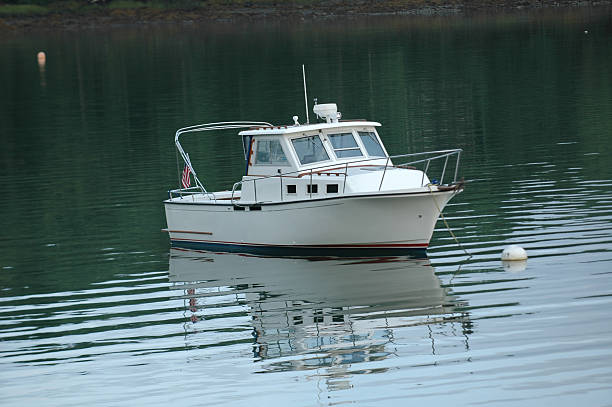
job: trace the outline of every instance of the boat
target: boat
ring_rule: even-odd
[[[381,123],[365,120],[344,120],[335,103],[315,104],[313,108],[318,122],[300,124],[296,115],[290,125],[276,125],[266,122],[215,122],[180,128],[175,135],[176,148],[184,162],[182,177],[179,169],[180,188],[168,191],[168,198],[164,202],[167,227],[172,247],[262,254],[351,256],[369,254],[425,253],[440,214],[450,199],[463,190],[463,182],[457,179],[462,149],[442,150],[389,156],[378,132]],[[238,129],[244,152],[245,174],[227,190],[212,192],[206,189],[180,142],[181,136]]]

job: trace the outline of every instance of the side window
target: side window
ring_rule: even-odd
[[[319,136],[310,136],[291,140],[301,164],[306,164],[328,160],[329,157],[323,145]]]
[[[327,184],[326,188],[326,192],[329,194],[330,193],[338,193],[338,184]]]
[[[358,157],[363,155],[352,133],[343,133],[339,134],[329,134],[328,137],[333,147],[335,155],[339,158],[354,157]]]
[[[369,156],[376,157],[386,157],[386,156],[382,147],[377,140],[376,135],[372,132],[357,132],[361,138],[363,145],[364,145]]]
[[[256,143],[255,160],[255,164],[262,165],[288,165],[288,162],[279,140],[257,140]]]

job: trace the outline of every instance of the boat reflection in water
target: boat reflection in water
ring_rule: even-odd
[[[172,248],[170,260],[170,280],[176,288],[184,290],[187,316],[185,326],[187,337],[200,331],[221,333],[239,330],[240,326],[251,331],[255,361],[261,362],[262,372],[324,368],[336,379],[350,370],[375,369],[380,367],[358,367],[353,364],[383,360],[397,353],[397,330],[402,332],[401,342],[421,354],[436,354],[436,337],[459,337],[466,348],[471,325],[465,312],[460,311],[463,307],[440,282],[428,260],[400,257],[348,259],[328,258],[271,258],[225,253],[198,252]],[[233,324],[223,318],[236,318]],[[218,340],[232,341],[229,337]],[[199,340],[191,338],[192,343]]]

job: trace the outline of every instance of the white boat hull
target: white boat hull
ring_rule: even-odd
[[[314,254],[324,254],[339,255],[347,251],[356,254],[375,251],[382,253],[390,252],[423,251],[427,248],[440,212],[451,198],[457,193],[457,189],[441,191],[436,189],[432,192],[397,191],[393,193],[356,195],[346,195],[336,198],[262,204],[241,209],[230,203],[207,203],[175,198],[164,202],[169,235],[173,246],[211,250],[248,252],[273,254],[278,251],[300,254],[310,251]]]

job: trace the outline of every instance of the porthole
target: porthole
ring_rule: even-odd
[[[327,184],[326,187],[326,191],[328,194],[333,193],[338,193],[338,184]]]

